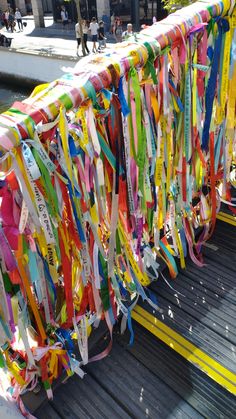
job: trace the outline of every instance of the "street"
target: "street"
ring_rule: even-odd
[[[45,28],[35,28],[33,16],[27,16],[23,18],[23,22],[27,22],[27,25],[21,33],[16,24],[16,30],[13,34],[5,28],[1,28],[0,32],[7,37],[12,39],[11,49],[12,48],[22,51],[32,52],[41,54],[77,57],[77,43],[75,37],[74,23],[70,23],[67,29],[63,29],[62,24],[53,22],[53,16],[44,16],[45,24]],[[111,48],[112,43],[116,42],[112,35],[108,34],[107,45],[107,49]],[[92,42],[90,40],[87,45],[92,52]],[[82,52],[80,48],[80,54],[82,57]]]

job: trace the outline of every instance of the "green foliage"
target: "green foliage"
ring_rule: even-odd
[[[181,8],[189,5],[193,3],[195,1],[187,0],[163,0],[163,4],[165,9],[170,13]]]

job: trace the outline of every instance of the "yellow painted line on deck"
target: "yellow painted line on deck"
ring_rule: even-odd
[[[236,374],[226,368],[190,342],[178,333],[166,325],[141,307],[137,305],[132,311],[132,318],[135,320],[153,334],[190,362],[195,365],[220,385],[235,395],[236,395]]]
[[[230,224],[234,226],[236,226],[236,217],[233,215],[228,214],[221,211],[217,214],[217,219],[218,219],[225,222]]]

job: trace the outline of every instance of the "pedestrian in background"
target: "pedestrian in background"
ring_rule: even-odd
[[[16,8],[15,14],[15,18],[17,22],[19,30],[19,31],[23,31],[23,27],[22,18],[21,14],[18,8]]]
[[[65,28],[65,27],[68,23],[68,13],[66,9],[65,10],[65,6],[61,6],[61,17],[63,28]]]
[[[82,29],[82,33],[84,44],[85,50],[88,54],[90,52],[87,45],[87,36],[89,28],[89,26],[86,20],[83,20],[81,24]],[[79,47],[81,44],[81,34],[80,25],[78,21],[75,26],[75,30],[77,43],[77,54],[79,57]]]
[[[9,16],[9,12],[7,9],[4,13],[4,23],[7,30],[8,30],[9,26],[9,21],[8,23]]]
[[[98,51],[100,52],[102,48],[106,48],[106,41],[104,27],[104,22],[101,20],[99,23],[98,32],[97,30],[98,34],[98,40],[99,44]]]
[[[122,33],[122,41],[130,39],[128,38],[133,35],[133,27],[132,23],[128,23],[127,26],[127,30]]]
[[[12,34],[14,32],[15,28],[15,19],[14,15],[12,11],[9,12],[8,21],[8,26],[11,30]]]
[[[115,16],[114,12],[113,12],[110,18],[110,34],[113,34],[114,32],[115,17]]]
[[[92,51],[95,52],[97,51],[97,47],[96,43],[97,43],[98,30],[99,26],[97,22],[95,17],[93,17],[89,27],[89,29],[91,33],[93,45],[93,47]]]
[[[85,49],[88,54],[90,53],[89,49],[87,45],[88,37],[89,25],[89,21],[85,20],[84,19],[82,25],[83,35],[84,45]]]
[[[117,42],[120,42],[122,39],[122,19],[121,21],[120,17],[116,17],[115,22],[115,30],[114,35]]]
[[[79,21],[78,21],[75,26],[75,32],[77,44],[77,54],[79,57],[79,47],[81,43],[81,33]]]

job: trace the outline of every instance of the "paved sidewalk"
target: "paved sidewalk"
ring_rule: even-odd
[[[61,23],[53,23],[53,16],[47,16],[44,18],[45,22],[45,28],[35,28],[33,16],[25,16],[22,22],[27,22],[27,26],[23,32],[19,32],[16,26],[16,32],[12,33],[4,28],[0,30],[1,33],[9,38],[12,38],[11,48],[14,48],[20,51],[39,53],[37,54],[56,55],[67,56],[77,58],[77,43],[75,37],[74,23],[70,23],[66,29],[63,28]],[[107,41],[107,49],[111,48],[116,41],[112,35],[106,33]],[[90,40],[87,45],[92,52],[92,42]],[[80,49],[80,54],[82,57],[82,52]]]

